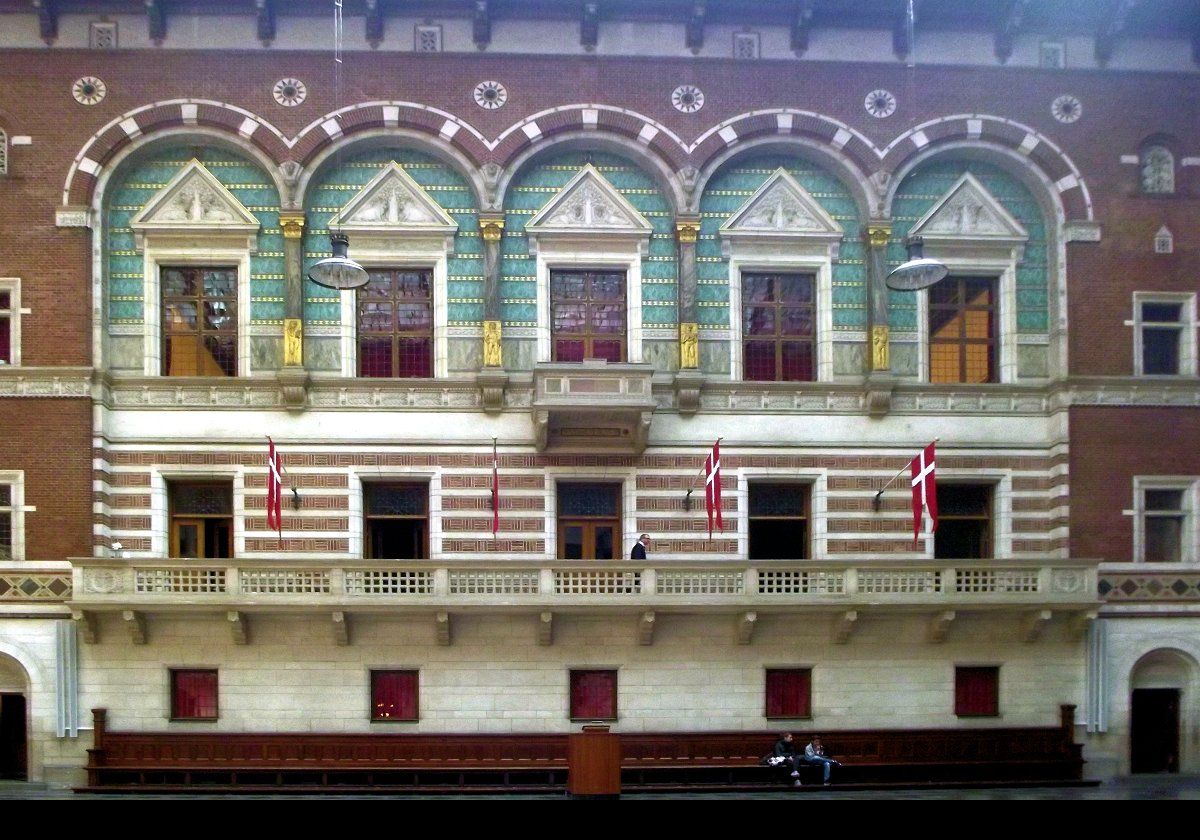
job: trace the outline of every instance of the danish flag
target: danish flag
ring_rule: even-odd
[[[705,497],[709,536],[711,540],[715,520],[716,530],[723,531],[723,524],[721,506],[721,481],[719,443],[719,438],[714,444],[712,451],[705,461]]]
[[[268,435],[269,449],[267,462],[268,468],[266,516],[268,527],[277,531],[277,535],[281,540],[282,518],[282,469],[280,457],[272,440]]]
[[[932,524],[931,532],[936,532],[938,516],[935,471],[935,441],[923,449],[919,455],[910,462],[912,481],[912,499],[914,538],[914,547],[919,537],[923,510],[928,512]]]
[[[492,487],[491,488],[491,503],[493,515],[492,524],[492,531],[494,539],[497,535],[499,526],[499,493],[498,470],[498,463],[496,451],[496,442],[494,437],[493,442]]]

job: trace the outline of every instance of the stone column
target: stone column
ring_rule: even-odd
[[[500,294],[501,244],[505,222],[503,213],[479,213],[479,223],[484,252],[484,304],[482,369],[477,375],[483,406],[489,413],[503,409],[504,393],[508,378],[503,365],[501,303]]]
[[[680,337],[680,369],[685,370],[699,369],[697,294],[696,246],[700,225],[700,217],[679,215],[676,224],[678,248],[678,310]]]
[[[887,222],[871,222],[867,228],[867,253],[868,311],[867,398],[869,414],[876,416],[885,415],[890,409],[890,399],[894,383],[890,370],[890,336],[888,322],[888,289],[885,282],[887,271],[886,251],[891,232],[891,225]]]
[[[680,215],[676,217],[678,281],[678,302],[680,369],[675,378],[676,404],[681,414],[691,414],[698,410],[703,377],[699,369],[699,348],[698,333],[696,248],[700,227],[700,215]]]
[[[292,410],[302,410],[305,404],[308,375],[303,362],[303,328],[304,280],[302,270],[302,238],[306,215],[301,211],[281,211],[280,224],[284,237],[285,267],[285,310],[283,340],[283,367],[278,373],[285,405]]]

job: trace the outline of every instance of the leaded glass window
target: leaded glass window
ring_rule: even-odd
[[[625,360],[626,322],[625,273],[620,272],[583,272],[553,271],[550,283],[553,360],[563,362],[579,362],[591,358],[620,362]]]
[[[815,379],[816,342],[814,277],[810,275],[753,273],[742,275],[742,315],[743,319],[744,379],[754,381],[811,381]]]
[[[369,283],[357,292],[358,358],[359,376],[366,377],[426,378],[433,376],[433,328],[432,271],[423,269],[371,269],[369,273]]]
[[[985,383],[998,381],[996,359],[996,281],[992,278],[950,276],[931,286],[928,291],[929,351],[929,380],[935,383]]]
[[[169,376],[236,376],[238,367],[237,318],[238,273],[236,268],[212,267],[165,267],[161,268],[162,299],[163,361],[162,374]]]
[[[1173,194],[1175,190],[1175,167],[1173,154],[1165,146],[1155,145],[1144,148],[1140,156],[1141,189],[1145,194]]]

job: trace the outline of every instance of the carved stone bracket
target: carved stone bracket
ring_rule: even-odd
[[[895,379],[889,375],[876,372],[868,376],[866,383],[866,389],[865,400],[869,416],[874,417],[882,417],[888,414],[891,409],[892,395],[896,385]]]
[[[681,415],[689,416],[699,411],[702,388],[706,377],[697,370],[682,370],[675,374],[674,383],[677,409]]]
[[[72,618],[76,623],[80,635],[86,644],[95,644],[98,639],[98,623],[94,613],[87,611],[72,611]]]
[[[639,616],[638,625],[638,641],[640,645],[647,646],[652,645],[653,641],[655,624],[655,613],[652,611],[646,611]]]
[[[757,614],[754,612],[746,612],[738,617],[736,628],[736,640],[739,645],[749,645],[752,640],[755,625],[757,621]]]
[[[348,621],[347,617],[343,611],[334,611],[331,615],[332,636],[335,646],[349,646],[349,634]]]
[[[505,389],[509,381],[509,375],[502,369],[484,369],[476,374],[476,381],[480,391],[483,408],[486,412],[493,413],[500,412],[504,406]]]
[[[553,613],[549,611],[542,611],[538,617],[537,636],[537,644],[540,646],[550,646],[553,642]]]
[[[435,616],[435,635],[438,646],[449,646],[451,643],[451,623],[450,614],[445,611],[438,611]]]
[[[1027,615],[1022,621],[1021,636],[1023,642],[1030,643],[1037,641],[1041,636],[1044,629],[1052,619],[1052,610],[1040,610]]]
[[[930,643],[940,643],[944,642],[948,634],[950,627],[956,616],[955,611],[950,610],[937,613],[931,620],[929,624],[927,638]]]
[[[303,411],[307,405],[308,388],[310,379],[308,371],[302,367],[290,366],[277,371],[276,375],[279,386],[283,404],[291,411]]]
[[[846,644],[851,637],[857,625],[858,613],[852,610],[843,613],[836,618],[834,623],[833,638],[834,643],[839,644]]]
[[[132,643],[136,645],[144,645],[147,641],[145,617],[140,613],[132,610],[125,610],[122,614],[122,618],[126,624]]]
[[[248,633],[247,620],[244,614],[239,611],[234,610],[227,612],[226,616],[230,626],[232,642],[236,645],[244,645],[248,644]]]

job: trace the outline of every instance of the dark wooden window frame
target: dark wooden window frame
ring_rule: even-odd
[[[157,266],[160,289],[160,333],[159,337],[160,357],[160,372],[162,376],[170,376],[170,350],[168,340],[168,335],[195,336],[200,343],[206,335],[233,337],[233,371],[224,373],[228,377],[239,376],[240,355],[242,351],[239,330],[239,295],[241,266],[235,265],[170,264],[164,263]],[[229,296],[207,296],[204,291],[204,283],[202,278],[196,283],[197,295],[168,295],[164,278],[167,271],[176,271],[201,274],[206,271],[229,271],[233,273],[233,293]],[[193,331],[170,330],[168,320],[169,305],[188,302],[196,305],[197,329]],[[226,329],[205,329],[204,324],[205,302],[224,302],[229,308],[227,315],[232,325]]]
[[[767,719],[790,720],[812,720],[812,682],[813,668],[809,666],[796,666],[794,667],[768,667],[764,669],[764,715]],[[771,709],[771,682],[772,674],[792,674],[794,673],[803,674],[806,681],[806,690],[803,702],[804,709],[800,710],[793,714],[788,714],[787,710]]]
[[[741,321],[742,381],[801,381],[814,382],[819,379],[819,349],[818,336],[820,325],[820,308],[821,302],[818,298],[818,280],[816,271],[792,270],[780,271],[743,269],[738,279],[741,293],[741,311],[735,314]],[[789,302],[780,300],[773,286],[772,301],[747,303],[745,290],[747,279],[760,277],[797,277],[808,281],[810,288],[810,302]],[[774,378],[770,380],[750,380],[746,375],[747,348],[750,343],[774,345]],[[809,344],[811,360],[811,376],[806,379],[784,379],[783,374],[783,348],[786,343]],[[746,309],[751,307],[772,310],[775,331],[773,336],[759,336],[748,332],[746,322]],[[812,327],[810,335],[783,333],[783,309],[808,309]]]
[[[431,501],[430,480],[428,476],[414,476],[410,477],[372,477],[362,481],[362,551],[364,559],[396,559],[394,558],[373,558],[371,527],[372,520],[419,520],[425,522],[423,553],[425,559],[429,559],[431,550]],[[419,486],[425,489],[425,511],[423,515],[409,514],[371,514],[369,507],[369,495],[372,487],[399,486],[397,485]]]
[[[212,559],[233,559],[236,553],[236,542],[235,531],[237,518],[234,513],[234,497],[233,478],[195,477],[180,476],[167,478],[168,524],[168,547],[171,557],[179,558],[179,537],[177,526],[190,521],[201,521],[211,519],[229,520],[229,558],[208,558]],[[230,514],[181,513],[176,510],[174,492],[177,487],[189,485],[220,485],[228,488],[230,501]],[[201,543],[200,557],[191,559],[205,560],[203,549],[203,530],[200,534]]]
[[[392,669],[384,668],[376,669],[372,668],[369,673],[370,709],[370,720],[374,723],[414,723],[420,721],[420,670],[399,668]],[[378,716],[376,711],[377,705],[376,698],[377,678],[386,675],[394,675],[397,674],[411,676],[413,680],[413,716],[404,718],[382,717]]]
[[[1000,703],[1000,665],[956,665],[954,674],[955,713],[956,717],[973,718],[1001,718]],[[973,673],[982,677],[985,672],[989,672],[994,681],[991,686],[990,709],[976,710],[969,707],[968,698],[963,696],[964,689],[963,682]]]
[[[1001,322],[1000,297],[1001,278],[994,273],[978,274],[954,272],[935,285],[953,282],[958,284],[954,304],[934,304],[931,297],[933,287],[925,291],[926,332],[927,336],[926,360],[929,383],[952,384],[990,384],[1000,382]],[[939,380],[934,378],[933,350],[934,346],[957,346],[959,374],[957,380]],[[989,360],[990,376],[986,383],[967,381],[967,350],[968,346],[985,346],[989,348]],[[961,323],[958,337],[943,339],[935,338],[933,323],[934,311],[956,311]],[[990,313],[990,339],[966,338],[966,312],[986,311]],[[967,281],[987,281],[990,285],[991,304],[987,306],[970,306],[966,304],[965,285]]]
[[[219,700],[219,669],[213,668],[180,668],[170,667],[169,672],[169,686],[170,720],[184,722],[210,722],[217,721],[220,715]],[[213,706],[214,714],[210,716],[183,716],[179,714],[178,703],[178,677],[184,674],[211,674],[213,678]]]
[[[990,559],[995,557],[997,539],[996,532],[997,527],[996,514],[996,495],[998,488],[998,483],[985,477],[965,477],[961,479],[937,478],[937,488],[974,487],[986,488],[988,492],[988,500],[986,516],[947,513],[942,511],[940,503],[938,513],[939,529],[944,521],[978,520],[983,519],[988,523],[985,531],[986,539],[982,559]],[[936,531],[934,537],[934,549],[936,553]],[[949,559],[974,559],[972,558],[945,558]]]
[[[584,527],[584,545],[594,544],[595,526],[614,523],[613,560],[600,562],[615,562],[627,557],[626,548],[623,544],[624,534],[624,482],[599,479],[590,480],[585,477],[558,477],[555,482],[555,525],[557,540],[557,553],[561,555],[565,541],[565,529],[574,523]],[[559,485],[592,485],[613,487],[616,495],[616,514],[612,517],[607,516],[564,514],[559,503]]]
[[[619,708],[618,704],[619,690],[619,668],[570,668],[568,672],[568,712],[570,720],[574,722],[607,721],[615,721],[619,719]],[[610,704],[611,716],[578,716],[574,707],[574,698],[577,675],[595,674],[597,673],[612,674],[612,687]]]
[[[431,378],[435,376],[436,361],[435,330],[435,284],[434,267],[426,265],[407,266],[368,266],[366,270],[371,274],[389,274],[393,278],[389,297],[377,299],[389,301],[394,307],[402,303],[415,303],[428,302],[429,320],[429,329],[411,330],[400,330],[397,319],[394,315],[391,330],[374,332],[364,330],[362,321],[364,305],[370,301],[364,297],[362,288],[355,292],[355,361],[356,375],[361,378],[390,378],[386,377],[372,377],[363,372],[363,357],[362,342],[366,337],[389,338],[391,347],[390,354],[391,378]],[[399,376],[400,362],[399,345],[402,340],[427,338],[429,350],[429,365],[425,377]],[[422,274],[427,276],[429,298],[405,298],[397,296],[396,277],[404,274]]]
[[[801,556],[788,559],[812,559],[813,522],[812,507],[813,491],[815,479],[802,477],[784,479],[777,476],[766,476],[758,477],[751,475],[746,477],[747,499],[746,519],[748,531],[752,521],[759,520],[792,521],[803,520],[805,524],[806,537],[802,546],[803,552]],[[803,496],[803,513],[799,516],[756,515],[750,512],[749,499],[752,485],[777,485],[798,486],[802,488]],[[746,549],[749,553],[749,542]]]
[[[584,344],[583,359],[592,358],[595,341],[620,341],[620,363],[629,360],[629,273],[626,267],[610,267],[565,266],[550,268],[547,289],[549,308],[549,325],[552,361],[559,362],[558,340],[582,340]],[[586,315],[584,329],[580,333],[560,332],[555,329],[555,305],[559,303],[582,305],[588,313],[592,305],[619,303],[624,327],[620,333],[603,333],[591,329],[591,317]],[[589,293],[591,280],[596,275],[621,275],[622,293],[619,299],[613,298],[592,299]],[[556,275],[583,275],[585,279],[585,293],[583,298],[557,298],[554,293],[554,280]]]

